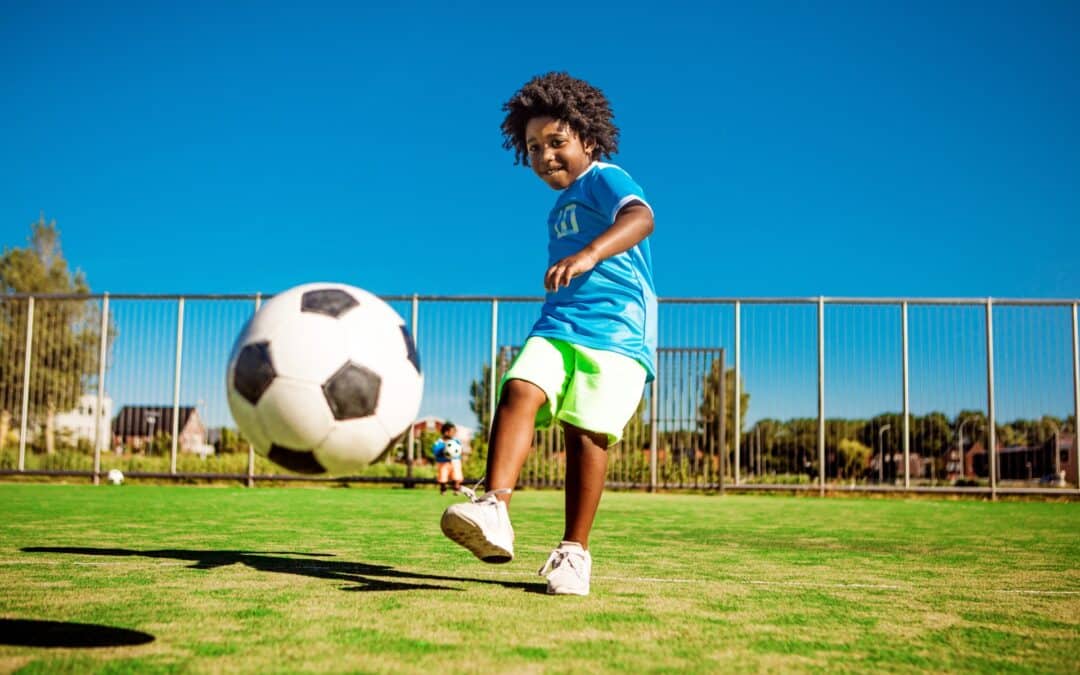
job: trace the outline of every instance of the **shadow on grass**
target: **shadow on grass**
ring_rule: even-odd
[[[0,618],[0,645],[39,647],[80,648],[130,646],[149,643],[155,639],[153,635],[133,630],[95,624],[23,619]]]
[[[20,550],[27,553],[51,553],[98,556],[139,557],[186,560],[194,561],[190,568],[207,570],[235,564],[245,565],[258,571],[291,574],[341,581],[356,585],[341,588],[347,591],[460,590],[464,589],[423,582],[467,582],[497,585],[532,593],[545,593],[545,584],[456,577],[407,572],[390,566],[329,560],[332,554],[312,553],[193,550],[178,549],[140,550],[115,548],[71,547],[25,547]],[[284,556],[306,556],[317,560],[307,560]]]

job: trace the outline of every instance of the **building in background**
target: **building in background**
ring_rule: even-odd
[[[83,394],[80,398],[76,408],[57,414],[55,418],[55,428],[60,435],[70,440],[73,445],[77,445],[81,441],[86,443],[93,447],[96,441],[99,450],[108,450],[110,435],[110,420],[112,416],[112,399],[106,395],[102,401],[102,413],[99,417],[97,409],[98,401],[96,394]]]
[[[143,450],[155,437],[171,435],[173,427],[173,406],[124,406],[112,422],[112,433],[114,445],[119,448],[127,448],[133,450]],[[181,451],[203,455],[214,454],[214,447],[207,442],[208,437],[207,430],[195,407],[181,406],[178,410],[178,447]]]

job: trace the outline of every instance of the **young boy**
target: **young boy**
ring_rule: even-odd
[[[459,441],[455,438],[456,432],[456,426],[447,420],[441,427],[441,437],[433,444],[432,451],[437,467],[437,482],[440,488],[440,494],[445,494],[448,482],[453,479],[453,491],[456,493],[460,491],[463,478],[461,462],[462,449]]]
[[[654,227],[652,212],[641,189],[622,168],[598,161],[617,152],[618,133],[608,101],[596,87],[563,73],[551,73],[529,80],[503,107],[507,114],[503,122],[504,147],[515,152],[516,163],[528,165],[549,187],[560,192],[548,217],[549,266],[543,278],[547,299],[526,343],[502,381],[501,392],[491,432],[484,495],[464,489],[471,502],[450,506],[441,517],[442,532],[487,563],[505,563],[513,559],[514,532],[507,513],[511,494],[532,444],[534,428],[543,428],[558,420],[564,430],[567,459],[565,486],[565,528],[562,540],[539,572],[547,578],[547,592],[554,594],[588,595],[592,563],[588,539],[605,482],[607,448],[616,443],[641,398],[645,382],[654,376],[657,310],[648,237]]]

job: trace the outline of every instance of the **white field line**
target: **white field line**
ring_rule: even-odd
[[[695,584],[732,583],[759,586],[836,589],[853,589],[894,591],[935,590],[931,587],[925,586],[918,587],[887,584],[844,583],[822,583],[791,581],[778,581],[747,579],[717,579],[662,577],[634,577],[593,575],[593,581],[616,581],[638,583],[673,584]],[[180,567],[191,566],[192,561],[162,561],[134,564],[129,561],[106,561],[100,562],[30,559],[26,560],[0,560],[0,565],[51,565],[102,566],[151,567]],[[1044,596],[1080,596],[1080,591],[1064,590],[1018,589],[989,589],[990,593]],[[531,575],[514,572],[492,570],[484,576],[492,576],[524,578],[533,579]],[[327,566],[315,563],[296,565],[302,569],[328,569]],[[363,576],[383,576],[376,573],[371,573]],[[468,583],[477,579],[460,579]],[[943,591],[953,587],[942,587]]]

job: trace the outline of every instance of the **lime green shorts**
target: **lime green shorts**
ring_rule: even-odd
[[[535,425],[538,429],[548,428],[556,419],[589,431],[606,434],[610,445],[619,441],[625,426],[635,412],[642,397],[647,370],[638,362],[627,356],[613,352],[588,348],[557,339],[534,336],[528,339],[502,380],[500,388],[510,379],[525,380],[538,386],[547,396],[547,400],[537,414]]]

